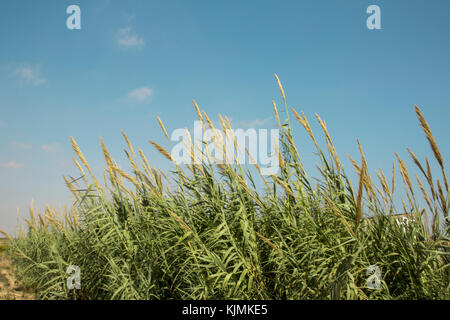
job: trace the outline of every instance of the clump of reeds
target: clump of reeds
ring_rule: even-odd
[[[74,198],[73,206],[59,211],[50,205],[40,214],[30,205],[30,218],[25,220],[28,229],[11,240],[10,253],[14,258],[18,273],[25,283],[37,289],[42,298],[57,299],[381,299],[449,299],[448,185],[442,157],[430,128],[419,108],[415,107],[419,121],[441,170],[442,180],[432,178],[429,160],[421,163],[412,151],[408,151],[424,178],[425,183],[415,174],[420,190],[419,195],[414,191],[411,176],[404,161],[396,153],[390,182],[380,168],[376,175],[379,186],[372,179],[362,148],[358,140],[361,162],[350,159],[359,178],[357,185],[352,185],[337,154],[325,121],[315,115],[325,137],[326,149],[322,149],[305,114],[288,107],[281,81],[276,77],[286,109],[286,119],[281,122],[275,101],[273,107],[281,135],[279,153],[280,173],[269,177],[263,176],[258,165],[254,165],[257,176],[248,168],[235,161],[230,164],[214,164],[208,149],[194,152],[200,146],[193,140],[184,141],[191,152],[191,163],[183,167],[177,165],[174,174],[168,174],[151,166],[142,149],[133,147],[125,133],[126,155],[133,170],[129,173],[119,167],[100,138],[106,163],[103,186],[92,173],[88,163],[75,140],[70,138],[77,158],[72,159],[80,172],[80,177],[63,177]],[[314,143],[319,159],[319,177],[313,180],[307,175],[292,137],[289,109]],[[69,290],[66,285],[68,265],[78,265],[81,270],[81,290]],[[380,288],[376,290],[367,287],[367,268],[377,265],[381,271]],[[398,211],[394,203],[399,174],[402,179],[407,202],[402,199],[402,210]],[[204,130],[214,127],[209,117],[194,101],[195,110]],[[411,222],[406,226],[398,223],[394,216],[408,211]],[[172,162],[171,154],[160,143],[149,141],[157,150]],[[214,141],[225,157],[231,158],[219,136]],[[219,117],[224,135],[231,127],[227,118]],[[425,200],[427,208],[421,208],[416,200],[420,196]],[[170,141],[162,120],[157,118],[166,139]],[[256,178],[264,183],[263,190],[256,188]]]

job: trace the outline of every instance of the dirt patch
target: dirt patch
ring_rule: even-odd
[[[0,252],[0,300],[35,300],[35,295],[29,290],[25,289],[15,277],[13,271],[13,267],[10,261],[5,253]]]

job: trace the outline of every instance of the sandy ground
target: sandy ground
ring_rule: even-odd
[[[13,268],[10,261],[4,253],[0,252],[0,300],[33,300],[35,297],[33,293],[21,286],[17,279],[16,280],[13,274]]]

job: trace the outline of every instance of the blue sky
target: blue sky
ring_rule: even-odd
[[[153,166],[167,168],[167,163],[147,141],[151,138],[168,148],[155,117],[160,116],[170,134],[175,128],[192,127],[195,116],[192,98],[215,120],[218,112],[231,118],[234,127],[272,127],[274,123],[271,100],[275,100],[281,108],[282,101],[274,76],[276,72],[283,83],[289,106],[305,113],[312,123],[316,112],[326,121],[339,155],[350,172],[347,154],[359,160],[356,138],[362,142],[371,172],[381,167],[389,176],[396,150],[413,170],[405,149],[408,145],[421,159],[432,155],[414,113],[414,103],[420,107],[431,127],[445,160],[449,159],[450,147],[448,123],[450,112],[450,4],[449,0],[417,1],[364,1],[360,0],[256,1],[251,0],[209,1],[91,1],[42,1],[6,0],[0,5],[0,228],[12,233],[16,226],[16,207],[25,217],[30,200],[34,198],[37,208],[42,209],[45,203],[60,205],[70,202],[61,174],[77,176],[77,171],[71,160],[73,154],[69,137],[74,136],[91,165],[101,171],[103,160],[98,137],[102,136],[114,157],[126,167],[123,152],[125,146],[120,131],[124,130],[132,142],[144,150]],[[295,139],[307,166],[313,166],[312,145],[296,122]],[[73,3],[81,7],[81,30],[68,30],[66,8]],[[381,30],[368,30],[366,7],[376,3],[381,9]]]

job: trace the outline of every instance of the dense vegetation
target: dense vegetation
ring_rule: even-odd
[[[142,150],[138,148],[139,158],[124,133],[124,137],[129,149],[126,153],[134,172],[128,173],[118,167],[101,140],[106,162],[104,185],[99,184],[74,138],[72,144],[78,159],[73,158],[83,178],[64,178],[68,187],[74,194],[74,203],[70,210],[59,212],[49,205],[43,213],[38,213],[31,207],[27,230],[12,239],[9,251],[23,284],[36,288],[43,299],[386,299],[449,299],[449,194],[443,160],[428,124],[419,109],[415,107],[418,118],[441,172],[439,180],[432,176],[428,158],[423,163],[408,149],[425,182],[416,175],[420,191],[413,189],[410,175],[403,160],[397,154],[389,183],[382,170],[377,172],[378,186],[372,179],[360,144],[361,162],[350,159],[359,178],[357,186],[352,185],[338,157],[324,121],[317,116],[325,137],[326,149],[321,149],[305,115],[290,110],[316,146],[320,176],[314,180],[307,175],[292,137],[289,112],[282,87],[278,80],[284,103],[286,119],[281,123],[275,103],[274,110],[281,134],[279,150],[280,170],[276,176],[263,177],[257,164],[253,169],[237,164],[213,164],[207,151],[201,164],[176,165],[175,172],[165,173],[150,166]],[[78,265],[81,270],[81,290],[68,290],[66,282],[68,265]],[[380,289],[367,288],[369,266],[377,266],[381,272]],[[401,200],[403,210],[398,210],[393,202],[401,179],[407,200]],[[414,217],[407,226],[397,223],[394,214],[408,212]],[[194,100],[196,111],[204,129],[214,126],[206,114],[201,112]],[[155,148],[171,160],[171,154],[153,141]],[[223,130],[230,128],[229,119],[220,117]],[[423,208],[418,205],[420,196],[427,205]],[[257,187],[257,178],[265,188]],[[158,117],[167,139],[167,133]]]

